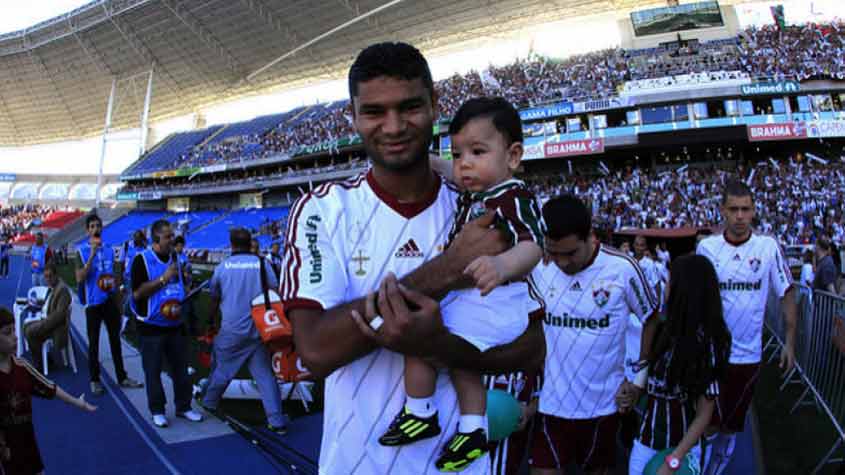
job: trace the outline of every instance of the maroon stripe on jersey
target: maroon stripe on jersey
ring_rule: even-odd
[[[286,234],[285,252],[286,260],[286,282],[283,287],[285,290],[281,296],[283,301],[291,300],[297,298],[299,287],[299,278],[298,274],[301,263],[301,256],[295,244],[298,227],[298,220],[305,205],[312,197],[323,198],[328,194],[332,187],[336,185],[348,190],[358,188],[363,182],[365,175],[363,173],[352,179],[341,181],[333,181],[321,185],[311,192],[299,198],[295,204],[288,220],[288,230]]]
[[[380,185],[375,179],[371,169],[366,175],[366,180],[377,197],[397,213],[406,219],[410,219],[418,215],[430,207],[436,200],[439,194],[443,180],[438,175],[434,174],[437,179],[435,187],[431,194],[420,201],[415,203],[402,203],[394,196]]]
[[[611,256],[622,258],[631,264],[639,276],[642,286],[650,304],[655,308],[658,307],[656,299],[640,266],[634,259],[620,251],[610,248],[606,248],[605,246],[601,246],[601,250]]]

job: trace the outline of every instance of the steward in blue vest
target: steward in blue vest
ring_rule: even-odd
[[[157,220],[152,226],[153,246],[137,254],[132,262],[131,273],[132,299],[131,306],[136,322],[145,377],[148,405],[154,424],[159,427],[167,427],[169,423],[165,415],[165,396],[161,381],[161,373],[167,360],[173,382],[174,400],[176,407],[176,415],[194,422],[202,421],[202,415],[191,409],[191,383],[187,373],[187,359],[189,342],[182,316],[181,307],[186,294],[183,275],[172,245],[174,236],[170,223],[165,220]]]

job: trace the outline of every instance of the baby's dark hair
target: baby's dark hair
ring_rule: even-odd
[[[478,97],[466,101],[455,114],[449,126],[449,135],[454,135],[460,132],[471,120],[482,117],[491,119],[496,130],[504,136],[508,146],[516,142],[523,142],[522,124],[519,114],[512,104],[502,97]]]

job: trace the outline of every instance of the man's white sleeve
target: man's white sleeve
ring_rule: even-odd
[[[625,300],[631,312],[638,317],[641,322],[645,322],[656,310],[658,306],[656,298],[652,289],[639,265],[631,261],[629,266],[625,266],[626,270],[624,273],[625,279]]]
[[[791,272],[789,268],[786,260],[783,255],[781,247],[772,239],[772,257],[773,261],[769,267],[769,278],[771,287],[779,298],[782,298],[788,290],[793,284]]]
[[[287,309],[302,308],[327,309],[343,302],[348,284],[348,278],[343,259],[336,255],[335,248],[329,239],[327,213],[322,212],[318,199],[309,193],[298,200],[291,210],[291,216],[288,225],[281,282],[281,297]],[[335,235],[334,239],[341,239],[345,236]]]

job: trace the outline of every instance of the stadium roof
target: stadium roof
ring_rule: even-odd
[[[17,32],[0,35],[0,145],[21,145],[79,138],[102,133],[112,78],[119,78],[126,89],[136,93],[123,95],[115,110],[113,130],[138,126],[146,84],[143,79],[133,83],[126,80],[155,66],[151,121],[191,113],[204,106],[243,95],[342,77],[358,50],[378,40],[399,39],[411,42],[427,52],[530,24],[612,11],[625,11],[650,5],[663,6],[666,1],[606,0],[404,0],[98,0],[68,13]],[[284,58],[268,68],[261,69],[279,58]]]

